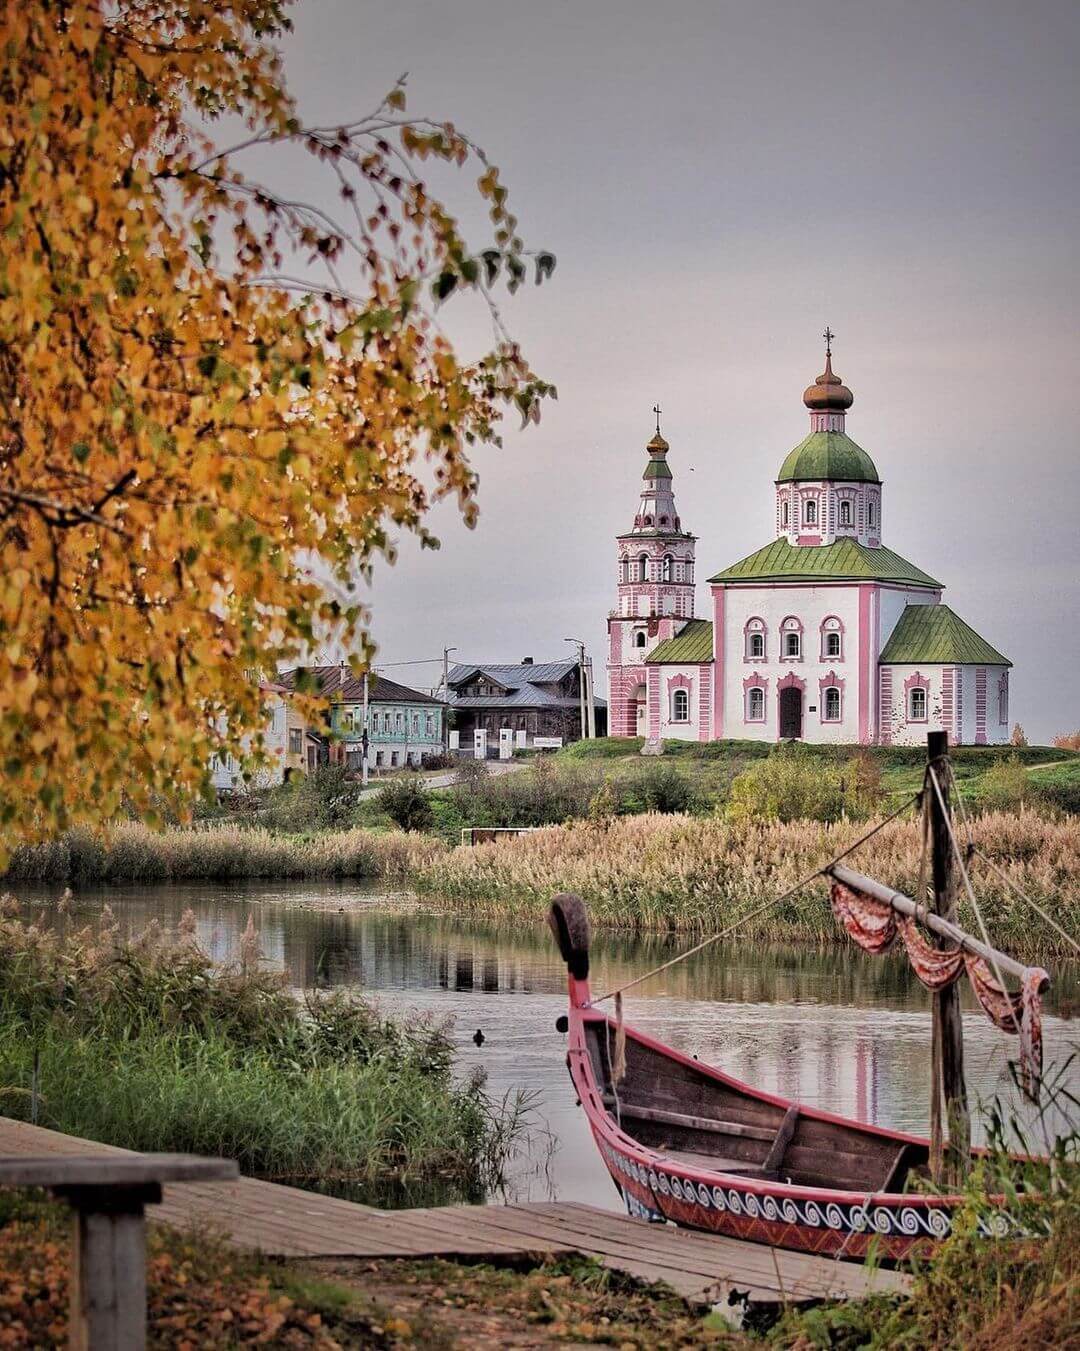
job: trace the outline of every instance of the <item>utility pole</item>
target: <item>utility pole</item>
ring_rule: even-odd
[[[588,724],[588,736],[591,740],[596,738],[596,717],[594,683],[593,662],[591,657],[587,657],[585,663],[587,678],[587,702]]]
[[[449,654],[457,650],[457,647],[443,647],[443,669],[442,688],[443,710],[443,745],[445,754],[449,754],[449,724],[448,720],[449,706],[449,695],[448,680]]]
[[[959,990],[955,982],[932,995],[931,1173],[935,1181],[952,1187],[960,1184],[968,1169],[970,1158],[970,1122],[964,1074],[963,1042]],[[941,797],[928,774],[926,788],[929,799],[933,900],[935,913],[955,924],[957,918],[956,885],[952,837],[947,732],[929,732],[927,739],[928,770],[935,776]],[[944,1137],[947,1130],[948,1158],[944,1157]]]
[[[363,719],[361,781],[363,787],[367,787],[369,770],[368,763],[370,739],[369,722],[369,674],[365,671],[363,679]]]

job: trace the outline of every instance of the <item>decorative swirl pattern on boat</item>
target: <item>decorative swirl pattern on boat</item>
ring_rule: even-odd
[[[924,1235],[939,1241],[951,1232],[951,1214],[945,1207],[845,1205],[835,1202],[800,1201],[790,1196],[781,1197],[736,1186],[711,1185],[642,1164],[603,1144],[600,1151],[613,1175],[630,1178],[658,1198],[665,1197],[709,1211],[813,1229],[827,1229],[840,1233],[862,1234],[868,1232],[886,1237],[917,1238]],[[1023,1226],[1002,1212],[992,1212],[980,1219],[979,1228],[984,1235],[998,1238],[1024,1231]],[[647,1218],[662,1218],[661,1211],[642,1203],[622,1187],[629,1212]]]

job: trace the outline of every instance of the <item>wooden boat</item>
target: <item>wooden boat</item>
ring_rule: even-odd
[[[928,1179],[930,1140],[870,1125],[768,1094],[675,1051],[632,1027],[623,1025],[625,1072],[622,1076],[617,1023],[590,1003],[587,915],[581,899],[566,895],[554,898],[549,919],[569,971],[568,1070],[603,1160],[631,1215],[782,1247],[850,1259],[864,1258],[872,1244],[881,1258],[896,1260],[948,1236],[961,1196],[910,1190],[918,1179]],[[1021,1226],[1002,1209],[982,1222],[987,1232],[1002,1237]]]

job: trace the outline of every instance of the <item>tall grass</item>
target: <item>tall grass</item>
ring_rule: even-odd
[[[267,877],[282,879],[404,877],[442,850],[437,841],[395,832],[379,833],[358,829],[301,836],[276,835],[265,829],[223,825],[155,832],[139,823],[117,825],[100,841],[76,832],[54,842],[22,846],[15,851],[6,876],[8,881],[56,882],[81,885],[130,881],[221,880]]]
[[[478,1077],[458,1082],[447,1028],[425,1020],[389,1021],[364,1001],[340,994],[295,1000],[280,977],[259,970],[255,929],[249,923],[239,967],[219,968],[196,946],[190,914],[176,935],[163,935],[154,925],[134,943],[121,943],[107,913],[98,929],[39,929],[10,913],[0,920],[0,1110],[66,1132],[133,1149],[223,1154],[256,1175],[323,1184],[331,1179],[370,1184],[440,1182],[463,1196],[477,1196],[498,1177],[520,1123],[513,1103],[501,1109],[489,1100]]]
[[[545,829],[526,836],[436,855],[413,873],[413,882],[438,904],[469,913],[538,922],[555,890],[581,893],[598,924],[643,931],[716,932],[764,900],[781,893],[852,843],[869,823],[758,822],[654,814]],[[973,839],[1011,880],[1075,934],[1080,928],[1080,823],[1074,819],[1048,820],[1031,811],[987,814],[972,822]],[[974,864],[981,909],[995,935],[1021,953],[1064,954],[1063,944],[996,877]],[[739,930],[743,936],[769,939],[838,941],[841,936],[820,884]],[[851,865],[910,893],[918,886],[919,836],[914,822],[899,821],[889,824],[850,860]]]

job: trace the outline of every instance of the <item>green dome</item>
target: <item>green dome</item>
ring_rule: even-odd
[[[809,435],[789,453],[780,469],[777,482],[829,480],[880,483],[875,465],[869,455],[842,431],[816,431]]]

